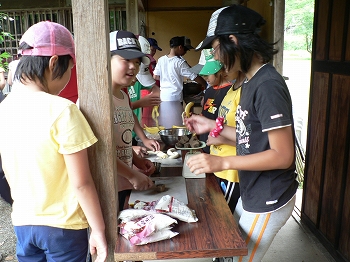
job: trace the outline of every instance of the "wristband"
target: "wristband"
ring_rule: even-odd
[[[218,117],[216,120],[216,126],[210,133],[211,136],[215,138],[219,136],[222,131],[224,127],[224,118],[222,117]]]

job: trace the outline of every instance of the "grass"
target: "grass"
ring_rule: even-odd
[[[305,50],[284,50],[283,53],[283,58],[289,60],[311,60],[311,54]]]

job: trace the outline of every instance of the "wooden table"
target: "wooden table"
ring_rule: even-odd
[[[242,256],[247,255],[247,248],[236,223],[227,204],[216,180],[214,175],[210,174],[205,178],[186,179],[186,185],[189,205],[188,206],[195,211],[199,221],[195,223],[188,223],[179,221],[177,226],[171,230],[180,234],[170,239],[144,245],[140,246],[133,246],[125,238],[120,235],[117,240],[114,257],[116,261],[123,261],[128,260],[137,261],[146,260],[169,259],[202,258],[236,256]],[[164,176],[181,175],[182,168],[162,168],[160,176]]]

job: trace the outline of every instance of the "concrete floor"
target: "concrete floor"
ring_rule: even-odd
[[[279,231],[262,261],[263,262],[336,262],[314,235],[311,233],[309,229],[301,223],[300,218],[298,214],[301,206],[302,194],[302,190],[298,190],[295,210],[285,226]],[[212,262],[212,259],[208,258],[207,259],[169,260],[157,260],[157,262],[208,262]],[[146,262],[152,262],[151,260]]]
[[[315,237],[311,233],[309,230],[299,223],[298,218],[291,217],[277,235],[265,256],[262,262],[336,262]],[[212,259],[190,259],[188,260],[157,260],[157,262],[212,262]],[[146,262],[152,262],[151,260]]]
[[[302,189],[298,189],[296,197],[296,202],[294,210],[291,217],[278,233],[264,257],[263,262],[268,262],[272,261],[285,262],[289,261],[294,262],[332,262],[336,261],[332,257],[316,237],[312,234],[308,228],[301,223],[300,218],[300,214],[302,199]]]
[[[297,218],[291,217],[283,228],[278,233],[273,241],[269,250],[262,261],[263,262],[332,262],[336,262],[317,239],[311,233],[311,232],[300,223]],[[206,258],[208,259],[191,259],[161,260],[157,260],[157,262],[212,262],[212,259]],[[155,262],[150,260],[149,262]]]
[[[300,210],[301,205],[302,191],[298,189],[295,211],[284,227],[277,234],[262,262],[336,262],[317,239],[309,230],[309,229],[300,222],[300,218],[298,215],[298,209]],[[13,235],[13,245],[10,253],[10,250],[5,250],[6,256],[2,257],[7,261],[17,261],[15,258],[15,239],[10,220],[10,205],[4,205],[7,209],[6,219],[8,220],[7,223],[0,221],[0,252],[2,246],[8,242],[10,238],[6,239],[6,243],[1,241],[3,231],[9,231],[7,235]],[[212,262],[212,258],[208,258],[204,259],[174,260],[157,260],[156,262]],[[0,200],[0,202],[6,203],[4,201]],[[153,260],[146,262],[154,262]]]
[[[304,226],[300,222],[300,218],[293,213],[293,216],[289,219],[284,227],[280,231],[276,236],[264,258],[263,262],[277,261],[280,262],[323,262],[333,262],[335,261],[314,235],[310,232],[308,228]]]

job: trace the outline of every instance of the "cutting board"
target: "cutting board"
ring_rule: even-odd
[[[183,162],[181,157],[180,157],[176,159],[166,158],[167,159],[162,159],[156,155],[152,154],[147,154],[149,155],[144,156],[152,162],[157,162],[161,163],[162,167],[181,167],[183,166]],[[176,151],[181,155],[181,151],[179,150]]]
[[[155,177],[151,178],[155,183],[155,185],[160,184],[164,184],[167,189],[163,192],[157,192],[154,188],[144,191],[140,191],[132,190],[129,200],[129,204],[133,204],[137,200],[148,202],[152,201],[157,200],[166,195],[170,195],[170,196],[174,197],[185,204],[188,204],[187,194],[186,187],[185,178],[181,176],[176,176],[174,177]]]

